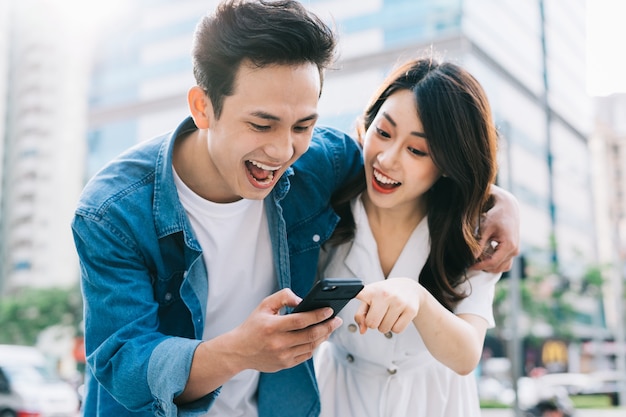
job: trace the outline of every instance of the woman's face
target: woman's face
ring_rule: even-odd
[[[441,172],[435,165],[430,155],[428,143],[417,109],[413,93],[407,90],[401,90],[394,93],[384,102],[365,135],[363,144],[365,169],[368,197],[376,207],[394,209],[404,207],[413,211],[416,206],[421,207],[422,197],[441,176]]]

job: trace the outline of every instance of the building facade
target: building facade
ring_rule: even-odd
[[[598,262],[595,214],[587,141],[592,129],[591,102],[585,91],[585,61],[581,46],[585,41],[585,0],[570,1],[566,8],[558,0],[543,0],[519,2],[486,0],[303,0],[304,4],[336,27],[340,35],[340,55],[334,69],[328,71],[320,104],[320,122],[353,133],[355,121],[377,85],[394,65],[405,58],[431,53],[460,64],[473,73],[487,91],[501,135],[499,185],[513,192],[520,202],[522,251],[531,263],[547,270],[552,269],[575,282],[587,265]],[[193,84],[190,54],[193,31],[200,16],[214,8],[218,0],[139,0],[132,2],[108,2],[118,9],[108,11],[115,16],[103,27],[91,61],[85,47],[76,43],[78,29],[58,24],[66,17],[43,0],[12,1],[10,56],[8,63],[8,114],[3,143],[0,227],[3,239],[0,248],[4,287],[78,281],[78,272],[68,225],[80,187],[105,163],[131,145],[172,129],[188,114],[186,92]],[[580,331],[584,333],[596,322],[597,302],[582,299],[583,321]],[[86,119],[84,103],[75,97],[82,93],[91,69]],[[35,7],[45,13],[27,13]]]
[[[584,0],[573,1],[566,9],[556,0],[525,2],[495,2],[491,0],[395,1],[371,0],[309,0],[302,2],[336,26],[340,34],[340,55],[335,70],[329,70],[320,104],[321,122],[353,132],[354,122],[377,85],[392,66],[402,59],[433,51],[444,58],[462,64],[474,74],[487,90],[502,137],[499,183],[514,192],[522,204],[522,232],[523,250],[542,263],[558,262],[563,273],[575,275],[582,262],[593,262],[596,258],[589,164],[586,160],[586,140],[592,129],[591,103],[585,91],[585,62],[579,46],[585,43]],[[187,113],[185,94],[193,82],[189,56],[192,33],[199,16],[215,5],[215,1],[188,0],[183,2],[161,0],[128,12],[106,36],[106,41],[99,49],[91,98],[88,177],[105,162],[130,144],[170,129]]]
[[[502,138],[500,145],[500,185],[514,192],[521,204],[523,251],[536,262],[547,264],[556,260],[563,273],[575,275],[582,261],[595,261],[595,234],[591,199],[589,163],[586,158],[586,138],[591,130],[591,103],[585,91],[585,60],[578,50],[585,39],[584,1],[573,2],[566,12],[558,2],[496,2],[487,0],[413,1],[370,1],[310,2],[322,14],[332,15],[342,34],[342,57],[338,71],[329,73],[321,104],[321,111],[332,124],[348,129],[385,73],[400,59],[433,50],[444,58],[463,65],[475,75],[487,91]]]
[[[88,51],[84,46],[84,33],[77,27],[68,24],[68,9],[56,7],[56,3],[40,0],[2,1],[0,14],[4,19],[2,25],[3,36],[0,47],[3,57],[0,67],[3,77],[0,88],[4,93],[2,97],[1,149],[0,222],[0,293],[9,294],[22,287],[66,286],[77,282],[77,258],[74,250],[69,224],[83,181],[87,103],[85,98],[88,85],[89,65]]]
[[[625,339],[626,323],[624,296],[624,283],[626,276],[626,120],[623,115],[626,114],[626,94],[615,94],[605,97],[595,98],[595,129],[590,141],[590,146],[594,172],[594,186],[596,209],[596,221],[598,233],[598,253],[600,265],[606,265],[608,281],[603,289],[603,296],[606,306],[606,314],[609,327],[615,330],[615,339],[623,344]],[[626,362],[622,365],[626,368]],[[626,355],[626,350],[622,355]]]
[[[320,124],[328,124],[353,133],[356,120],[377,85],[394,65],[406,58],[432,53],[462,65],[472,72],[487,91],[501,135],[499,184],[514,193],[520,202],[522,251],[530,263],[574,282],[579,279],[586,267],[597,262],[596,239],[591,173],[586,141],[592,129],[592,104],[585,90],[585,56],[580,51],[585,42],[585,0],[570,1],[567,7],[557,0],[542,0],[521,2],[484,0],[341,0],[306,0],[304,4],[336,27],[340,36],[339,58],[334,69],[328,71],[320,104]],[[130,145],[171,129],[187,114],[186,92],[193,83],[190,55],[192,34],[199,17],[213,7],[217,1],[180,0],[136,1],[104,36],[104,41],[98,48],[91,94],[87,173],[88,178],[107,161]],[[579,300],[583,310],[581,333],[590,330],[597,322],[598,304],[592,300]]]
[[[9,46],[9,4],[3,1],[0,5],[0,219],[3,217],[2,209],[4,177],[4,150],[5,146],[4,142],[6,123],[6,114],[7,102],[5,98],[8,85],[8,68]],[[0,277],[0,295],[2,292],[2,281]],[[1,232],[1,220],[0,221],[0,234]]]

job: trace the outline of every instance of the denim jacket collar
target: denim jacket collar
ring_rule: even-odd
[[[167,140],[163,141],[158,153],[155,166],[155,184],[153,206],[156,228],[159,238],[183,230],[185,237],[185,243],[194,250],[201,251],[199,244],[193,236],[183,208],[178,196],[173,177],[173,170],[172,166],[174,145],[177,139],[198,129],[192,118],[188,117],[172,132]],[[271,192],[271,201],[277,203],[285,197],[290,187],[288,178],[294,174],[293,167],[289,167]],[[177,214],[172,217],[172,213]]]

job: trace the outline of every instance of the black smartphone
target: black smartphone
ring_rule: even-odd
[[[361,280],[356,278],[324,278],[314,284],[310,291],[298,305],[294,308],[293,312],[303,312],[330,306],[333,310],[331,318],[338,314],[343,307],[360,292],[364,286]]]

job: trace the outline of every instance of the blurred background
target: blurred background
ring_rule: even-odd
[[[400,60],[431,52],[466,67],[486,88],[500,133],[498,184],[518,197],[521,213],[521,254],[497,288],[495,306],[497,327],[489,332],[482,361],[477,372],[484,407],[520,407],[535,401],[522,392],[530,379],[565,388],[578,407],[613,407],[626,404],[624,326],[626,256],[626,54],[624,49],[626,2],[616,0],[302,0],[305,5],[335,26],[340,36],[340,54],[334,68],[328,72],[320,105],[320,123],[353,132],[354,122],[383,76]],[[84,366],[79,269],[69,226],[77,198],[86,181],[109,160],[133,144],[172,129],[187,115],[186,92],[193,84],[190,55],[192,36],[197,20],[218,3],[214,0],[0,0],[0,344],[37,346],[63,378],[79,386]]]

